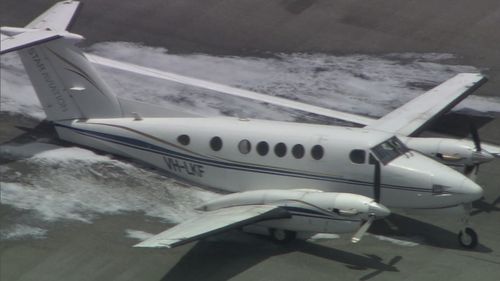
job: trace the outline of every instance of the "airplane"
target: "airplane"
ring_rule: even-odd
[[[481,74],[473,73],[460,74],[378,120],[283,100],[276,101],[300,109],[340,119],[355,121],[365,127],[349,127],[226,117],[203,117],[173,108],[163,108],[117,97],[97,73],[91,61],[111,62],[103,58],[89,57],[74,45],[84,37],[67,31],[80,4],[78,1],[61,1],[23,28],[1,27],[1,54],[17,51],[49,121],[54,125],[59,138],[69,142],[133,159],[159,168],[187,182],[229,193],[200,207],[200,216],[181,223],[136,245],[138,247],[174,247],[231,229],[254,226],[266,229],[271,238],[279,243],[293,240],[298,233],[353,233],[352,242],[359,242],[374,220],[388,216],[391,208],[416,209],[439,209],[463,206],[465,210],[472,202],[481,198],[483,189],[468,177],[413,149],[419,139],[410,137],[425,128],[429,123],[468,95],[486,80]],[[457,240],[464,247],[472,248],[478,245],[478,234],[465,222]],[[475,166],[492,155],[482,149],[476,150],[463,162]],[[228,87],[225,92],[237,95],[246,94],[245,90]],[[206,88],[223,86],[202,80]],[[175,76],[178,81],[186,78]],[[135,72],[146,69],[138,67]],[[157,71],[149,72],[161,76]]]

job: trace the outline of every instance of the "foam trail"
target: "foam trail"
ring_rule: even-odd
[[[148,47],[121,42],[95,44],[89,50],[91,54],[119,61],[145,66],[163,71],[171,72],[238,88],[242,91],[253,91],[265,94],[263,98],[271,100],[275,97],[301,102],[331,110],[336,110],[368,116],[379,117],[384,115],[434,86],[461,72],[479,72],[472,66],[454,65],[446,62],[454,56],[447,54],[390,54],[382,56],[357,55],[337,56],[322,54],[277,54],[271,57],[262,58],[250,57],[222,57],[199,54],[191,55],[176,55],[168,54],[165,49]],[[301,121],[316,122],[315,118],[296,110],[248,101],[237,97],[231,97],[174,83],[109,69],[102,67],[101,72],[103,77],[120,96],[158,105],[175,104],[189,111],[209,116],[220,115],[290,121]],[[2,110],[43,118],[44,115],[16,54],[2,55],[1,100]],[[470,96],[454,109],[475,112],[500,112],[500,99],[496,97],[480,97]]]
[[[263,58],[249,57],[220,57],[200,54],[190,55],[176,55],[168,54],[165,49],[140,46],[128,43],[99,43],[92,46],[90,53],[108,58],[197,78],[257,92],[272,96],[284,98],[330,109],[376,117],[382,116],[429,89],[462,72],[479,72],[479,69],[469,66],[447,64],[447,60],[454,58],[449,54],[417,54],[409,53],[380,56],[358,55],[336,56],[321,54],[277,54],[272,57]],[[221,111],[232,113],[246,107],[250,104],[239,99],[230,99],[213,94],[204,94],[201,101],[195,98],[200,94],[199,90],[170,83],[164,83],[178,91],[163,90],[162,98],[169,97],[189,105],[185,100],[190,100],[202,109],[217,105]],[[476,102],[471,104],[467,99],[461,103],[459,108],[470,108],[477,112],[485,111],[500,112],[500,98],[475,97]],[[133,80],[161,85],[159,81],[131,75],[126,76],[129,81],[120,80],[115,86],[131,89]],[[259,111],[259,118],[267,118],[266,106],[252,104],[250,108]],[[290,111],[271,109],[278,112],[269,119],[280,119],[290,115]],[[109,74],[126,75],[117,71],[104,70]],[[151,88],[148,93],[154,93]]]
[[[46,237],[47,230],[37,227],[21,224],[16,224],[12,226],[5,227],[4,225],[0,231],[0,240],[13,240],[28,239],[26,238],[33,239],[42,239]]]
[[[125,232],[127,237],[143,241],[150,238],[155,235],[150,233],[138,230],[127,229]]]
[[[88,223],[102,214],[119,214],[129,212],[139,212],[151,217],[158,218],[171,223],[177,223],[196,214],[193,208],[218,195],[195,187],[186,187],[152,170],[113,159],[108,156],[98,155],[89,150],[73,147],[63,147],[47,144],[30,143],[25,145],[8,145],[2,146],[0,155],[3,159],[16,161],[16,169],[5,169],[2,178],[0,194],[2,199],[2,205],[7,205],[16,209],[29,211],[31,217],[48,222],[63,220],[70,220]]]
[[[0,74],[1,79],[0,88],[0,107],[3,112],[19,113],[23,115],[30,116],[40,120],[45,118],[45,114],[37,98],[33,88],[25,71],[21,64],[20,60],[16,53],[10,53],[0,56],[1,63]]]

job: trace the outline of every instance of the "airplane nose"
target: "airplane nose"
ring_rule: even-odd
[[[483,190],[480,186],[470,179],[465,177],[464,181],[462,183],[460,188],[464,195],[466,195],[469,202],[471,202],[479,199],[483,197]]]
[[[369,203],[369,212],[374,215],[375,215],[376,218],[382,218],[387,216],[391,214],[390,210],[381,204],[373,201]]]

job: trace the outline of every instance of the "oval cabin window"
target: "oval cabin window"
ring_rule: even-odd
[[[217,136],[214,136],[210,141],[210,146],[214,151],[218,151],[222,149],[223,143],[221,138]]]
[[[251,150],[251,144],[249,140],[245,139],[243,140],[241,140],[238,145],[238,150],[243,154],[248,154]]]
[[[299,144],[295,144],[292,149],[292,153],[295,158],[299,159],[303,157],[305,153],[305,149],[304,149],[303,145]]]
[[[312,147],[311,151],[311,155],[313,159],[318,160],[322,159],[324,155],[324,150],[322,146],[320,145],[316,145]]]
[[[183,134],[183,135],[178,136],[177,140],[180,144],[185,145],[189,145],[190,141],[190,137],[187,135]]]
[[[267,142],[263,141],[262,141],[258,143],[256,148],[259,155],[264,156],[269,152],[269,146]]]
[[[280,157],[284,157],[287,151],[287,145],[281,142],[277,144],[276,144],[274,148],[274,153],[275,151],[276,156]]]

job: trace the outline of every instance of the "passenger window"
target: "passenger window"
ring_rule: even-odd
[[[221,138],[217,136],[214,136],[210,141],[210,146],[214,151],[218,151],[222,149],[223,143]]]
[[[188,135],[182,134],[184,135],[179,135],[177,139],[178,142],[183,145],[189,145],[190,141],[190,137]]]
[[[263,141],[262,141],[258,143],[256,148],[259,155],[263,156],[267,155],[267,154],[269,150],[269,146],[267,142]]]
[[[238,150],[243,154],[248,154],[251,150],[251,144],[249,140],[245,139],[243,140],[241,140],[238,145]]]
[[[323,157],[324,153],[324,150],[322,146],[320,145],[316,145],[312,147],[311,151],[311,155],[315,160],[319,160]]]
[[[303,157],[305,153],[305,149],[304,149],[303,145],[299,144],[295,144],[292,149],[292,153],[295,158],[299,159]]]
[[[351,151],[349,156],[351,161],[354,163],[358,164],[362,164],[365,163],[366,155],[366,154],[365,150],[362,150],[356,149]]]
[[[274,148],[274,153],[275,151],[276,156],[281,157],[285,156],[285,155],[287,151],[287,145],[281,142],[277,144],[276,144]]]

